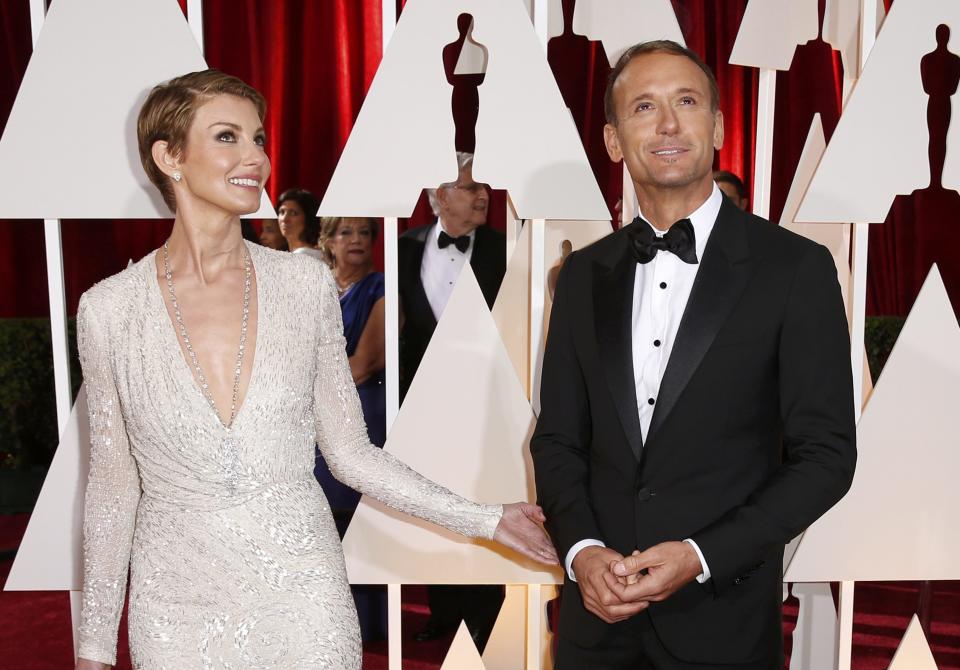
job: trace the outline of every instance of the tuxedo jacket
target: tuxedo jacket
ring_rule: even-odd
[[[781,567],[783,546],[839,500],[850,487],[856,459],[852,382],[847,324],[833,259],[824,247],[740,210],[725,198],[705,249],[664,374],[648,434],[641,434],[632,361],[632,301],[636,267],[625,228],[568,257],[558,279],[542,370],[541,411],[531,444],[539,500],[562,561],[574,543],[592,537],[624,555],[664,542],[692,538],[698,545],[713,576],[704,584],[692,582],[647,611],[661,643],[680,660],[693,663],[751,663],[781,655]],[[576,583],[568,581],[561,607],[559,634],[586,648],[602,645],[608,625],[585,609]],[[630,621],[613,625],[632,631]]]
[[[404,324],[401,334],[400,361],[401,374],[400,393],[403,398],[422,359],[437,324],[421,281],[421,269],[425,245],[429,234],[436,222],[406,231],[398,238],[398,271],[399,293],[404,315]],[[488,306],[492,308],[505,273],[506,259],[506,243],[504,234],[483,225],[476,229],[471,253],[470,264]]]

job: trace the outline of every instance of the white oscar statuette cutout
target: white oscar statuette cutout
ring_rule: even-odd
[[[937,666],[928,642],[916,614],[914,614],[889,666],[889,670],[937,670]]]
[[[927,110],[929,99],[922,86],[920,60],[936,48],[935,30],[942,22],[954,28],[948,47],[951,52],[960,53],[956,31],[960,30],[960,3],[946,3],[935,0],[899,0],[891,8],[856,86],[850,95],[840,120],[814,176],[797,216],[797,221],[812,222],[849,221],[856,223],[876,223],[884,221],[895,198],[928,186],[930,181],[928,150]],[[960,188],[960,155],[956,150],[960,128],[955,112],[948,134],[943,187]],[[896,132],[892,132],[883,115],[877,112],[894,96],[898,101]]]
[[[471,40],[487,49],[486,76],[480,88],[473,178],[509,192],[519,219],[557,217],[594,220],[606,216],[605,204],[530,19],[520,2],[488,2],[484,0],[409,0],[404,9],[324,197],[319,214],[335,216],[410,216],[423,188],[454,180],[456,176],[451,90],[442,67],[442,48],[458,37],[457,18],[465,12],[473,17]],[[367,184],[377,183],[379,188],[371,190]]]
[[[154,186],[148,180],[140,163],[137,146],[136,123],[139,109],[152,87],[173,77],[208,67],[178,4],[167,0],[96,0],[59,0],[51,5],[0,142],[0,181],[4,186],[0,204],[0,218],[173,218]],[[264,192],[256,217],[272,219],[276,215]],[[64,147],[74,159],[65,160]]]
[[[956,449],[957,415],[957,390],[960,386],[960,328],[936,265],[932,266],[858,424],[858,461],[852,488],[842,500],[807,530],[784,576],[790,582],[921,580],[960,579],[960,527],[956,522],[956,510],[960,508],[960,488],[956,484],[956,474],[960,469],[960,450]]]
[[[789,70],[796,47],[817,38],[819,30],[818,0],[766,0],[761,2],[751,2],[747,4],[730,59],[731,63],[773,70]]]
[[[613,66],[627,48],[637,43],[655,40],[671,40],[683,45],[684,39],[670,0],[576,0],[573,18],[573,33],[588,37],[591,41],[601,41],[609,64]]]

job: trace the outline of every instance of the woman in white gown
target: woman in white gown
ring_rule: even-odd
[[[325,498],[313,475],[315,439],[334,474],[347,484],[394,507],[471,537],[494,539],[544,563],[556,563],[556,554],[537,523],[543,515],[534,504],[477,505],[420,476],[369,442],[346,356],[336,288],[327,267],[313,259],[246,244],[241,238],[239,216],[257,210],[270,167],[264,148],[263,98],[245,83],[212,70],[183,76],[153,90],[140,114],[138,133],[142,164],[177,216],[168,243],[129,268],[85,292],[78,311],[78,340],[90,410],[91,460],[84,519],[84,579],[78,669],[104,669],[115,662],[117,630],[130,571],[129,636],[133,666],[141,670],[208,668],[361,668],[361,642],[338,535]]]

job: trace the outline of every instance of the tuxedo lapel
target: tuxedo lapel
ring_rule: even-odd
[[[632,309],[636,264],[627,249],[626,237],[621,233],[621,243],[617,248],[620,253],[611,266],[598,262],[594,268],[594,319],[599,355],[607,382],[622,425],[635,458],[639,461],[644,446],[637,405],[632,354]]]
[[[718,217],[704,251],[704,257],[694,282],[660,386],[656,405],[647,437],[647,444],[667,418],[714,340],[721,327],[741,296],[753,267],[749,260],[744,215],[737,207],[724,198]]]
[[[423,321],[432,323],[431,333],[437,324],[424,289],[421,278],[421,268],[426,245],[432,225],[426,225],[417,230],[410,240],[410,256],[408,261],[401,263],[401,270],[407,273],[408,277],[407,281],[409,288],[407,292],[410,303],[405,309],[418,314]]]

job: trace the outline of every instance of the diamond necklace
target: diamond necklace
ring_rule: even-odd
[[[169,263],[169,239],[163,244],[163,254],[164,272],[176,322],[183,342],[195,371],[202,393],[219,419],[219,413],[208,384],[186,330],[174,289],[173,276]],[[243,360],[244,356],[248,322],[251,285],[251,260],[249,251],[244,244],[244,271],[245,275],[242,318],[240,341],[236,363],[232,395],[230,419],[224,426],[231,428],[236,413]]]

